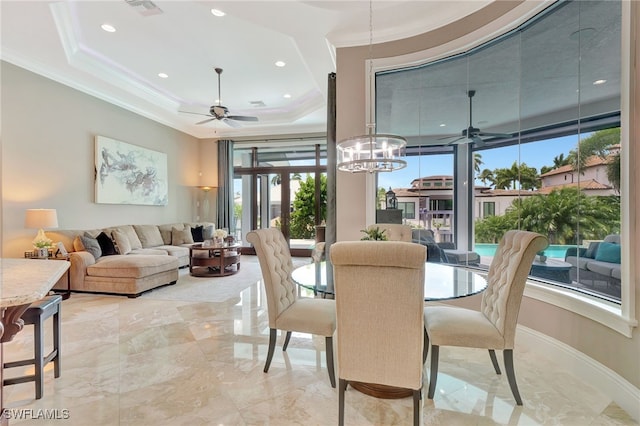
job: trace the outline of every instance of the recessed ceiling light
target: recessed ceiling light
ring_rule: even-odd
[[[168,78],[168,74],[164,73],[163,74],[162,72],[158,74],[158,77],[162,78],[166,78],[164,79]]]
[[[115,27],[109,24],[102,24],[101,27],[104,31],[113,33],[114,32],[116,31]]]
[[[446,127],[446,124],[443,123],[438,126],[442,127]]]
[[[222,11],[218,9],[213,8],[212,10],[211,8],[211,12],[214,16],[218,17],[222,17],[226,15],[225,12]]]
[[[593,85],[600,85],[606,83],[607,80],[603,79],[599,79],[595,81],[594,80]]]
[[[283,95],[283,97],[287,99],[291,98],[291,94],[287,94],[289,93]]]
[[[275,64],[278,67],[283,67],[287,64],[283,61],[276,61]]]

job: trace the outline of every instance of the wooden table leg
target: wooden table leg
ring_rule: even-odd
[[[29,306],[29,304],[14,306],[3,308],[0,314],[0,426],[8,426],[8,417],[5,413],[4,398],[4,384],[3,374],[4,366],[3,355],[4,343],[12,340],[19,331],[21,331],[24,326],[24,322],[21,318],[23,314]]]

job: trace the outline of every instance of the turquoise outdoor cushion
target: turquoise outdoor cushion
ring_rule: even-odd
[[[595,258],[595,260],[600,261],[621,264],[621,256],[620,245],[618,244],[603,242],[601,242],[598,247]]]

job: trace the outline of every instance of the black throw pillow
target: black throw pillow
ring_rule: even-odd
[[[192,236],[194,242],[202,242],[204,241],[203,232],[203,226],[197,226],[191,228],[191,232]]]
[[[117,254],[114,243],[108,235],[103,232],[101,232],[96,238],[100,247],[102,252],[102,256],[114,255]]]

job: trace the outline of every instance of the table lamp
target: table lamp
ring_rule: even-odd
[[[52,245],[52,240],[46,237],[44,230],[44,228],[58,228],[57,212],[56,209],[27,209],[25,219],[25,227],[32,229],[39,229],[38,233],[33,242],[34,247],[38,257],[48,258],[48,250]]]

